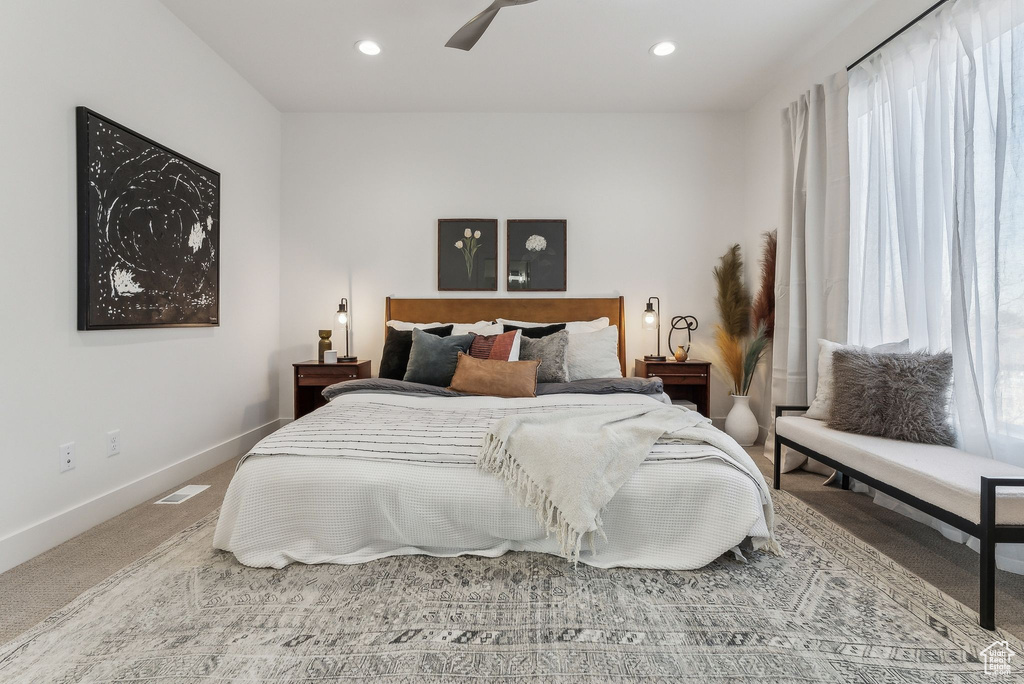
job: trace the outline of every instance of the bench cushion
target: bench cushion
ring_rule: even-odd
[[[784,416],[777,419],[776,430],[777,434],[936,506],[976,523],[980,522],[980,476],[1024,478],[1024,468],[968,453],[952,447],[911,443],[878,437],[854,434],[832,430],[821,421],[799,416]],[[997,524],[1024,524],[1024,488],[999,489],[996,510]]]

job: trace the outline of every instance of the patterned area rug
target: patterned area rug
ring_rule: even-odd
[[[57,683],[246,681],[515,682],[705,682],[710,680],[760,682],[1015,682],[986,675],[978,654],[998,637],[977,627],[976,615],[784,492],[775,492],[779,535],[786,557],[758,554],[746,564],[727,556],[696,572],[572,567],[559,558],[519,552],[494,559],[408,556],[353,566],[292,566],[283,570],[246,568],[210,546],[217,515],[208,516],[85,594],[20,638],[0,647],[0,681]],[[1011,635],[998,633],[1018,655],[1024,646]]]

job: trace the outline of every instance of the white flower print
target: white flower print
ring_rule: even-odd
[[[528,251],[539,252],[544,251],[548,245],[546,239],[542,236],[534,234],[529,237],[526,241],[525,246]]]
[[[475,255],[479,248],[479,240],[481,236],[481,231],[474,231],[468,228],[464,230],[465,240],[461,239],[457,240],[454,244],[455,247],[463,252],[467,271],[467,276],[472,280],[475,260]]]

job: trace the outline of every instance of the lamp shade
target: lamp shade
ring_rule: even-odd
[[[342,326],[347,326],[348,322],[348,304],[347,299],[343,298],[340,303],[336,315],[337,323]]]
[[[658,328],[658,316],[653,306],[653,303],[649,301],[643,314],[642,321],[642,327],[646,330],[654,330]]]

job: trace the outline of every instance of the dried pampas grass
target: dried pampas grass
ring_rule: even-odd
[[[721,320],[721,326],[727,335],[737,340],[749,332],[751,301],[750,294],[743,281],[743,262],[739,245],[734,243],[720,259],[720,263],[713,271],[717,286],[717,297],[716,302]]]
[[[719,371],[732,386],[732,393],[741,396],[747,395],[758,366],[766,354],[774,332],[775,295],[774,291],[777,244],[776,233],[772,231],[764,234],[764,250],[760,265],[760,289],[756,300],[752,304],[750,294],[743,281],[743,262],[739,245],[734,243],[721,258],[719,264],[713,271],[717,287],[716,303],[722,322],[715,329],[715,342],[718,349]],[[755,331],[750,336],[752,325]]]
[[[773,338],[775,321],[775,280],[777,249],[777,231],[770,231],[763,234],[763,252],[760,264],[760,288],[751,308],[751,316],[754,327],[764,326],[764,336],[769,340]]]
[[[721,365],[724,370],[722,374],[732,385],[733,394],[739,394],[743,383],[744,353],[740,339],[731,335],[720,325],[715,325],[715,340]]]

